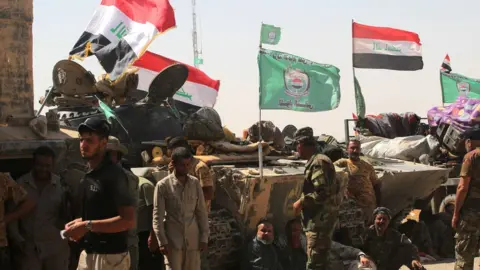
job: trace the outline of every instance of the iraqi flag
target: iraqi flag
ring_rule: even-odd
[[[71,58],[82,59],[93,54],[97,57],[104,70],[108,73],[111,80],[117,79],[128,67],[133,61],[142,55],[149,45],[157,35],[167,30],[176,26],[175,18],[173,9],[168,0],[102,0],[100,6],[96,9],[92,19],[78,41],[73,47],[70,53]]]
[[[423,69],[422,51],[419,35],[415,33],[397,29],[385,27],[377,27],[359,24],[354,22],[353,25],[353,65],[355,68],[378,69],[383,69],[407,71],[419,70]]]
[[[221,81],[212,79],[200,70],[194,67],[185,64],[188,68],[189,72],[187,80],[181,89],[174,95],[174,99],[198,107],[212,107],[215,105]],[[147,51],[136,61],[134,62],[133,66],[138,69],[137,73],[139,77],[138,89],[148,91],[150,85],[157,74],[165,68],[176,63],[184,64],[177,61]]]
[[[448,54],[447,54],[444,59],[441,66],[441,72],[450,73],[452,70],[450,62],[450,58]]]

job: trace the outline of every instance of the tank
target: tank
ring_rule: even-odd
[[[2,41],[0,45],[0,90],[0,172],[9,172],[14,179],[31,169],[32,153],[38,146],[49,145],[57,154],[56,167],[58,173],[66,169],[69,162],[81,161],[78,148],[77,134],[71,130],[59,128],[58,120],[55,113],[49,113],[45,116],[38,117],[34,116],[33,101],[32,60],[32,39],[33,5],[31,0],[22,0],[18,1],[1,1],[0,6],[2,13],[2,21],[0,35]]]
[[[112,121],[112,130],[111,135],[117,137],[129,149],[129,154],[125,157],[131,167],[142,166],[141,153],[144,149],[142,141],[161,140],[169,136],[183,136],[183,123],[186,117],[198,108],[184,103],[174,101],[172,97],[184,84],[188,75],[188,70],[185,65],[175,64],[166,68],[157,75],[149,87],[149,92],[137,90],[139,76],[132,71],[127,70],[126,75],[117,82],[113,83],[103,78],[97,81],[90,72],[74,61],[66,60],[61,60],[54,66],[52,74],[53,86],[47,90],[46,96],[39,101],[47,106],[57,106],[56,111],[62,127],[75,129],[88,118],[105,118],[104,114],[98,110],[98,98],[110,107],[118,119]]]

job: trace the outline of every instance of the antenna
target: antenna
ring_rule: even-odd
[[[200,54],[202,54],[198,51],[197,34],[197,27],[196,22],[197,24],[196,5],[196,0],[192,0],[192,20],[193,24],[192,35],[193,46],[194,60],[194,66],[197,68],[203,63],[203,59],[200,58]]]

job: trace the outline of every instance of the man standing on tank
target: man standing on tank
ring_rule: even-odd
[[[65,225],[65,236],[81,243],[83,250],[80,256],[77,270],[128,270],[130,266],[130,257],[128,252],[127,231],[135,226],[135,202],[128,185],[128,178],[124,171],[119,165],[112,162],[106,150],[110,128],[108,122],[102,119],[89,118],[78,127],[80,138],[80,148],[83,158],[87,160],[89,169],[79,186],[79,197],[81,209],[81,217],[74,220]]]
[[[297,144],[297,151],[302,159],[308,160],[305,170],[305,176],[302,195],[300,199],[293,204],[294,213],[301,213],[303,230],[305,231],[307,239],[307,251],[308,257],[306,270],[323,270],[329,268],[328,258],[332,242],[332,238],[339,212],[339,200],[340,186],[336,177],[336,173],[334,165],[328,157],[318,153],[316,142],[313,136],[313,131],[309,126],[298,130],[295,134],[295,140]]]
[[[456,238],[455,251],[456,256],[455,270],[469,269],[473,270],[474,259],[478,254],[480,239],[480,129],[475,128],[466,131],[464,134],[466,151],[468,152],[464,157],[460,175],[460,182],[457,187],[456,198],[454,213],[452,220],[452,226],[456,231],[455,240]]]

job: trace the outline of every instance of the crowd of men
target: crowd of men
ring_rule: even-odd
[[[214,192],[213,178],[207,165],[194,157],[185,138],[174,138],[167,141],[170,159],[167,176],[159,181],[135,176],[121,161],[128,151],[115,137],[110,136],[110,125],[104,120],[89,118],[78,127],[81,154],[88,164],[76,192],[69,190],[58,176],[54,174],[55,152],[45,145],[34,150],[32,170],[15,181],[6,174],[0,173],[0,269],[57,270],[76,269],[80,270],[139,269],[208,270],[209,211]],[[384,270],[397,269],[404,265],[411,269],[423,269],[417,246],[404,234],[391,227],[392,215],[389,209],[382,207],[381,187],[372,165],[362,158],[360,141],[352,140],[347,145],[348,159],[338,159],[319,153],[312,129],[307,127],[298,130],[295,134],[298,156],[307,161],[302,196],[292,205],[297,217],[287,222],[285,229],[288,247],[280,249],[275,245],[276,228],[270,220],[262,219],[257,225],[256,235],[247,243],[240,265],[242,270],[352,269],[365,268]],[[456,201],[451,220],[451,227],[456,230],[456,269],[473,269],[473,260],[479,250],[480,222],[478,206],[480,202],[480,142],[480,131],[475,129],[465,133],[465,145],[469,152],[464,159]],[[340,205],[345,196],[354,199],[363,212],[366,227],[361,248],[356,248],[334,241]],[[340,180],[336,175],[335,166],[346,168],[348,179],[346,193],[342,192]]]

